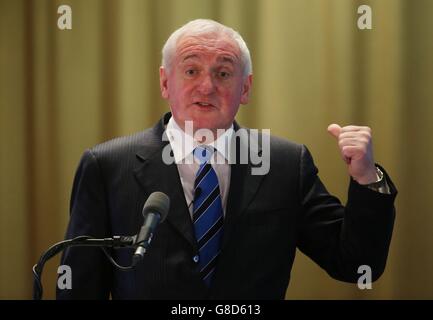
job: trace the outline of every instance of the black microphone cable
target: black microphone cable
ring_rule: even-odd
[[[122,271],[128,271],[133,269],[133,265],[124,267],[117,264],[108,252],[107,253],[106,247],[132,247],[135,241],[135,236],[130,237],[128,236],[115,236],[112,238],[97,239],[90,236],[79,236],[75,238],[64,240],[55,244],[42,254],[37,264],[32,267],[32,269],[34,280],[34,285],[33,300],[41,300],[43,293],[42,278],[42,274],[45,263],[50,259],[66,248],[72,246],[96,246],[101,248],[111,263],[117,268]]]

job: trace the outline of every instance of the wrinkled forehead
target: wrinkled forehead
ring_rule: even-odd
[[[222,34],[221,35],[213,34],[208,35],[192,36],[183,36],[177,43],[175,53],[175,60],[181,63],[184,59],[192,56],[195,57],[205,56],[224,57],[231,59],[234,64],[241,64],[240,54],[240,50],[237,43],[232,39],[226,35]]]

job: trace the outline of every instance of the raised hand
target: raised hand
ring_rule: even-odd
[[[328,132],[337,139],[339,148],[343,159],[347,164],[348,168],[348,172],[352,177],[355,180],[360,184],[367,184],[375,182],[377,178],[376,170],[373,157],[372,136],[370,127],[352,125],[341,127],[337,124],[332,124],[328,126]]]

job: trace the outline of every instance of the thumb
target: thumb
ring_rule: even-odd
[[[330,134],[336,138],[338,138],[339,135],[341,131],[341,127],[337,124],[333,124],[329,125],[327,129]]]

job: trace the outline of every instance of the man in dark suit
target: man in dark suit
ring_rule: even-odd
[[[65,251],[61,261],[72,269],[72,289],[57,290],[57,297],[61,299],[105,299],[110,296],[115,299],[284,299],[297,247],[316,262],[334,278],[342,281],[357,282],[359,266],[366,265],[371,268],[373,282],[384,272],[393,227],[396,190],[385,170],[374,163],[371,141],[371,130],[367,127],[330,125],[328,130],[336,138],[351,177],[348,201],[345,207],[326,190],[319,178],[310,153],[305,146],[263,134],[253,135],[233,121],[240,104],[247,104],[252,82],[251,58],[245,43],[234,30],[210,20],[194,20],[172,34],[163,48],[163,62],[160,71],[160,85],[163,98],[167,99],[171,110],[152,128],[132,136],[119,138],[96,146],[84,153],[75,177],[71,202],[71,215],[66,238],[88,235],[100,238],[116,235],[135,235],[144,221],[140,211],[151,192],[160,191],[169,195],[171,205],[167,218],[158,228],[142,261],[132,271],[120,271],[112,266],[101,250],[94,248],[71,248]],[[110,252],[120,265],[130,265],[133,249],[117,249]],[[262,159],[260,168],[251,160],[253,155]],[[245,152],[249,154],[248,161],[240,161]]]

